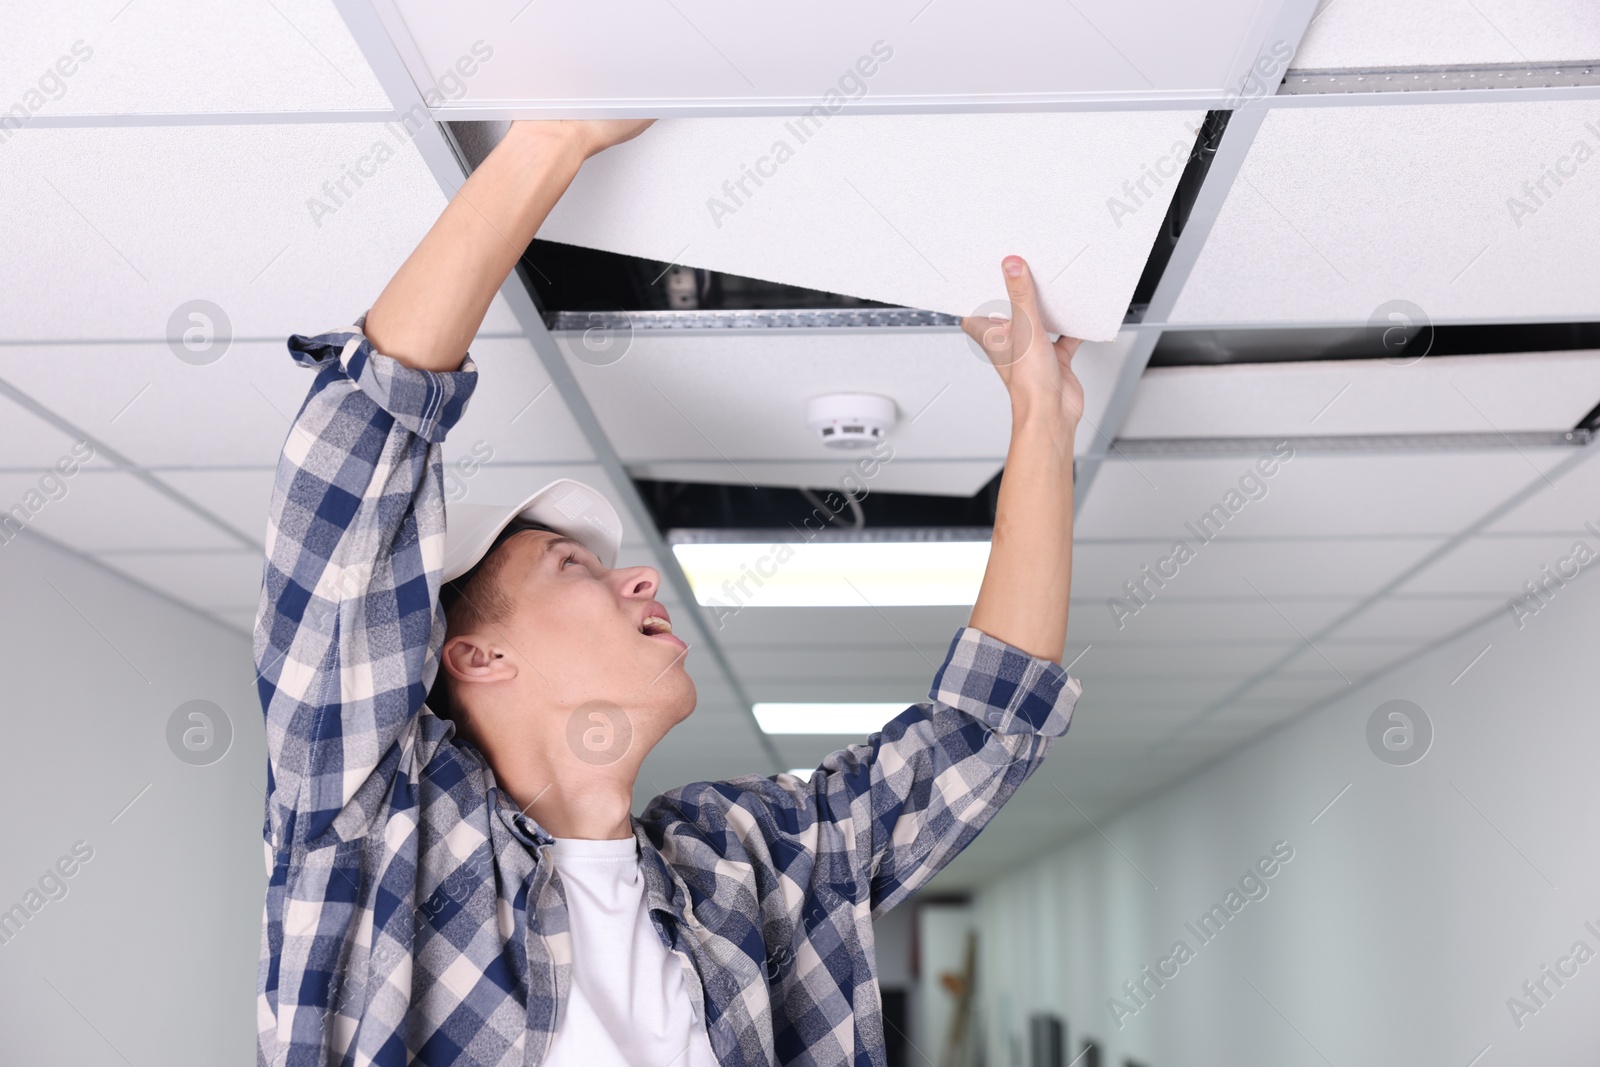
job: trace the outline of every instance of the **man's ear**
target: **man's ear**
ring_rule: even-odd
[[[503,651],[477,634],[465,634],[453,637],[446,642],[442,652],[442,668],[447,671],[454,682],[463,684],[501,682],[513,680],[519,674],[513,657],[505,655]]]

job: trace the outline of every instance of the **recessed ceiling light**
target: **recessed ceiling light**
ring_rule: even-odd
[[[909,702],[893,703],[755,703],[753,711],[762,730],[770,734],[829,734],[866,736],[882,728],[885,724],[910,706]]]
[[[716,608],[800,606],[914,606],[974,604],[988,559],[989,541],[926,541],[918,542],[808,543],[679,543],[672,550],[689,579],[699,604]]]

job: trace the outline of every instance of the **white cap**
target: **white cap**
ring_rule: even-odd
[[[503,529],[518,518],[542,524],[586,546],[607,569],[613,567],[620,547],[622,527],[617,511],[601,493],[584,483],[564,478],[548,483],[521,503],[513,505],[487,505],[462,502],[446,503],[445,557],[442,583],[457,579],[481,561]]]

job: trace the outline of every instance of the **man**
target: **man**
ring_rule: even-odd
[[[866,741],[829,755],[807,782],[787,774],[681,786],[630,815],[635,774],[651,746],[694,709],[695,691],[650,567],[613,568],[619,523],[600,493],[567,481],[494,513],[444,504],[440,444],[477,384],[467,349],[496,291],[586,157],[640,133],[648,122],[519,122],[466,183],[358,326],[289,342],[296,359],[318,373],[285,445],[273,495],[255,653],[271,758],[265,832],[270,869],[259,980],[260,1064],[752,1066],[774,1064],[885,1066],[871,920],[918,889],[968,843],[1064,733],[1081,687],[1062,670],[1071,562],[1072,444],[1083,396],[1069,365],[1077,341],[1049,342],[1040,325],[1030,273],[1016,256],[1003,263],[1014,319],[964,324],[989,352],[1012,399],[1013,427],[989,563],[969,626],[957,631],[929,694]],[[629,735],[607,763],[572,738],[592,729]]]

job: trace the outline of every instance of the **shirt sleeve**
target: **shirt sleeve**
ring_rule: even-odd
[[[666,794],[645,817],[647,823],[675,816],[695,822],[695,838],[738,860],[761,854],[812,893],[822,881],[858,900],[862,882],[873,913],[879,915],[915,892],[964,849],[1040,764],[1056,738],[1066,732],[1082,686],[1058,664],[1032,655],[969,626],[958,631],[931,685],[929,702],[912,705],[864,742],[830,753],[806,782],[791,773],[690,786]],[[853,887],[840,886],[844,872],[850,870]]]
[[[477,381],[470,356],[452,373],[414,369],[376,351],[364,334],[364,318],[354,326],[311,337],[292,336],[288,346],[296,362],[317,372],[306,400],[291,427],[278,465],[269,512],[263,584],[254,638],[258,693],[265,715],[269,758],[267,839],[278,846],[324,840],[354,838],[371,825],[400,762],[401,745],[416,721],[437,669],[445,622],[438,604],[445,524],[440,443],[461,415]]]

